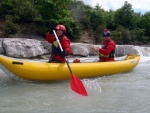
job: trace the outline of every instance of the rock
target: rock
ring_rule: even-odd
[[[46,54],[48,53],[48,51],[46,48],[45,50],[41,43],[41,41],[36,40],[32,39],[18,38],[6,38],[4,39],[3,40],[3,44],[2,44],[6,55],[9,56],[13,57],[22,58],[22,57],[25,58],[35,57],[36,56]]]
[[[88,56],[90,52],[86,45],[79,43],[72,43],[71,45],[72,55],[80,56],[84,56],[84,57]]]
[[[4,39],[0,39],[0,54],[5,54],[7,56],[19,58],[32,58],[41,56],[39,57],[43,58],[50,58],[49,57],[52,51],[51,46],[53,44],[51,44],[44,40],[29,39],[25,38],[2,38]],[[101,45],[97,45],[81,43],[71,43],[71,55],[76,56],[81,56],[85,57],[93,55],[96,56],[100,55],[99,54],[93,47],[98,49],[101,48]],[[136,46],[130,45],[116,45],[116,49],[115,52],[116,56],[122,56],[128,54],[133,54],[131,53],[138,54],[139,54],[135,47]],[[47,56],[45,57],[45,55],[49,55]]]
[[[4,51],[2,43],[3,43],[3,39],[0,39],[0,54],[4,54]]]
[[[52,51],[51,45],[53,45],[46,41],[41,41],[41,43],[44,48],[44,49],[48,50],[48,53],[51,53]]]

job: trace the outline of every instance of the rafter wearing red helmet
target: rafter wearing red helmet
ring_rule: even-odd
[[[52,54],[48,62],[49,63],[54,62],[59,63],[57,62],[61,63],[65,63],[65,56],[66,56],[70,55],[71,51],[70,45],[70,41],[66,35],[65,36],[66,32],[66,27],[63,25],[58,25],[55,27],[51,27],[50,31],[48,32],[46,36],[46,40],[50,43],[52,43]],[[54,35],[53,34],[53,30],[56,30],[56,34],[58,35],[58,38],[62,47],[64,51],[62,53],[61,51],[57,41]]]
[[[103,34],[104,40],[103,45],[100,49],[96,49],[96,52],[97,50],[100,54],[100,62],[109,61],[114,61],[115,53],[116,44],[115,43],[111,38],[110,35],[111,37],[111,32],[106,29],[103,30]]]

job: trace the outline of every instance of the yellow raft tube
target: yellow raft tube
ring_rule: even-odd
[[[22,78],[26,80],[35,81],[48,81],[61,80],[70,79],[71,77],[68,67],[66,63],[48,63],[41,61],[25,60],[21,59],[17,59],[1,55],[0,56],[0,66],[2,70],[8,74],[10,73],[18,77]],[[71,68],[74,75],[80,78],[86,78],[100,76],[112,75],[113,74],[128,72],[135,68],[139,62],[140,58],[140,56],[139,55],[129,54],[122,58],[121,60],[116,58],[116,61],[110,62],[97,62],[90,61],[90,57],[89,59],[88,57],[89,61],[81,61],[83,60],[81,57],[80,61],[82,62],[78,63],[73,63],[71,60],[70,63],[69,62]]]

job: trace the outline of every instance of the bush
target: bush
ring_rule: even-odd
[[[111,34],[112,32],[112,36],[111,36],[116,43],[118,44],[122,44],[122,35],[121,31],[112,31]]]
[[[5,34],[8,34],[6,35],[17,33],[17,32],[19,29],[19,28],[18,24],[13,23],[11,20],[6,20],[4,28]]]
[[[140,38],[139,41],[145,43],[150,42],[149,37],[145,36],[141,36],[141,40]]]

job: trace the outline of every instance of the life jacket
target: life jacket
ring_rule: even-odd
[[[115,48],[114,51],[113,49],[109,55],[100,54],[100,57],[103,58],[114,58],[115,56]],[[101,48],[105,49],[106,49],[106,48],[108,45],[110,41],[106,44],[102,46],[104,47]]]
[[[57,41],[57,40],[53,42],[52,45],[52,54],[55,55],[61,55],[61,50]],[[58,41],[62,42],[61,41],[63,37],[58,39],[60,40]]]

